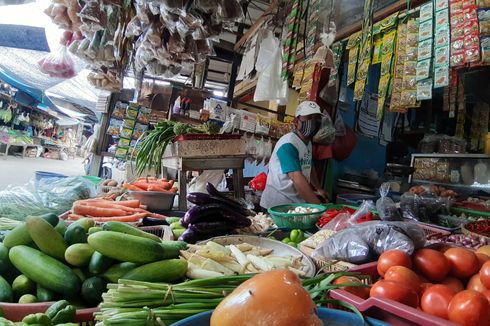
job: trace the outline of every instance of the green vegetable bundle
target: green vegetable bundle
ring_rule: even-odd
[[[189,125],[183,123],[168,121],[164,121],[157,124],[154,130],[149,132],[141,138],[140,137],[141,145],[136,157],[136,172],[140,175],[142,175],[146,169],[155,168],[158,175],[161,169],[161,164],[163,155],[168,145],[173,142],[175,137],[181,135],[192,133],[205,133],[204,129],[195,128]]]

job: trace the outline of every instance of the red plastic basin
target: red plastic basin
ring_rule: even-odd
[[[364,314],[394,325],[404,325],[443,326],[458,326],[456,324],[444,319],[428,314],[422,311],[389,299],[371,297],[365,300],[350,293],[344,290],[337,289],[331,291],[330,295],[333,299],[337,299],[351,304]],[[377,270],[377,262],[355,266],[349,271],[358,272],[364,275],[370,276],[373,284],[379,277]]]

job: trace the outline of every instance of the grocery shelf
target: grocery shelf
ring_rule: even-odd
[[[436,181],[426,180],[412,179],[411,183],[413,184],[428,185],[434,185],[441,186],[449,188],[458,188],[472,190],[482,190],[489,191],[490,193],[490,184],[485,185],[481,184],[466,185],[462,184],[456,184],[440,182]]]

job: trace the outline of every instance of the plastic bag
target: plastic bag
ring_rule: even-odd
[[[96,193],[96,187],[93,183],[82,177],[70,177],[66,178],[44,178],[38,181],[32,180],[26,185],[22,186],[8,187],[6,190],[0,191],[0,216],[17,220],[24,220],[28,216],[34,216],[49,213],[60,215],[71,209],[71,207],[74,201],[95,197]]]
[[[357,138],[355,132],[350,128],[344,126],[345,130],[345,135],[341,136],[337,135],[334,142],[332,146],[332,150],[333,158],[338,161],[342,161],[348,158],[356,146],[357,144]]]
[[[333,144],[335,140],[336,132],[335,128],[329,115],[327,113],[323,115],[322,116],[321,121],[321,125],[320,129],[317,134],[313,137],[313,142],[318,144],[329,145]]]
[[[437,218],[439,214],[445,215],[449,214],[450,198],[439,197],[429,192],[424,192],[419,195],[408,192],[402,195],[400,201],[400,207],[402,212],[403,218],[412,220],[429,222]]]
[[[238,22],[244,19],[244,14],[241,6],[239,2],[235,0],[220,0],[220,4],[217,11],[218,21]]]
[[[401,250],[411,255],[415,250],[424,247],[426,238],[424,230],[414,223],[402,222],[386,222],[367,222],[360,225],[353,226],[340,232],[329,238],[317,248],[316,248],[311,256],[323,259],[334,259],[357,264],[367,263],[375,260],[377,256],[388,250],[395,249]]]
[[[255,191],[264,191],[266,186],[267,180],[267,174],[266,174],[263,172],[262,172],[252,179],[249,183],[249,187],[253,189]]]
[[[75,65],[68,51],[66,46],[61,46],[58,51],[49,54],[43,58],[38,62],[41,72],[47,74],[51,77],[64,78],[70,78],[76,76],[75,69]]]
[[[326,229],[336,231],[340,231],[356,224],[358,220],[364,217],[370,212],[375,209],[373,201],[364,201],[356,211],[351,215],[348,211],[342,212],[336,216],[321,229]]]
[[[376,204],[376,208],[378,212],[381,219],[387,221],[398,221],[403,220],[393,200],[387,196],[390,190],[391,183],[387,182],[382,184],[379,190],[381,197],[377,200]]]
[[[265,152],[264,157],[263,164],[266,165],[268,164],[272,155],[273,147],[273,145],[271,139],[269,138],[265,144]]]

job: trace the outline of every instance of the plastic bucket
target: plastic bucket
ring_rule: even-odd
[[[35,178],[37,182],[38,182],[43,179],[54,178],[65,178],[68,176],[60,174],[51,172],[40,171],[36,171],[35,174]]]

